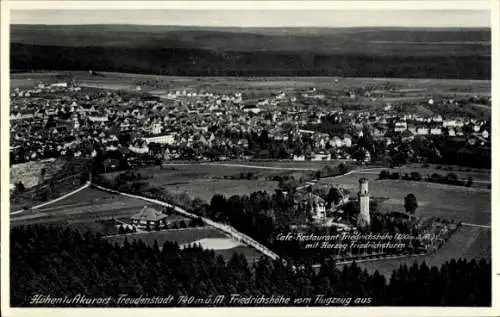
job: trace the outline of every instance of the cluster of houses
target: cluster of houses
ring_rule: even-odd
[[[301,144],[304,148],[286,152],[290,159],[307,160],[350,159],[355,142],[368,130],[375,139],[384,139],[389,145],[396,137],[411,141],[415,136],[436,136],[461,137],[473,145],[486,145],[489,141],[489,127],[486,122],[462,117],[444,118],[440,116],[427,117],[411,114],[401,114],[386,109],[375,112],[331,111],[297,102],[297,98],[281,91],[266,98],[247,100],[243,93],[221,94],[206,91],[178,90],[155,96],[142,94],[128,95],[116,92],[83,88],[64,82],[47,85],[41,84],[30,90],[15,89],[11,95],[11,162],[16,163],[65,156],[95,156],[97,147],[103,151],[125,150],[133,155],[154,154],[165,159],[179,159],[187,151],[196,152],[196,159],[214,159],[205,153],[218,150],[216,159],[243,159],[252,157],[249,141],[251,135],[266,131],[270,141],[295,145]],[[349,133],[322,133],[311,127],[333,117],[336,123],[349,127]],[[302,97],[314,100],[324,99],[323,95],[312,89],[302,93]],[[130,135],[126,141],[121,135]]]
[[[476,137],[482,142],[487,142],[490,135],[489,129],[490,128],[485,120],[477,120],[473,118],[463,118],[459,117],[453,118],[443,118],[442,116],[438,115],[426,118],[421,116],[409,114],[398,118],[394,125],[394,132],[403,133],[403,137],[411,139],[415,136],[424,136],[433,135],[437,136],[462,137],[466,135]]]

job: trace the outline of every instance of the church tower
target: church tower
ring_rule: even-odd
[[[369,200],[370,198],[368,190],[368,181],[366,178],[362,178],[359,180],[360,188],[358,195],[360,210],[358,217],[357,223],[358,227],[364,228],[370,226],[370,217]]]

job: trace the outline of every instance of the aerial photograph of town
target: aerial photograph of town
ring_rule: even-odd
[[[350,10],[282,11],[124,10],[11,10],[10,15],[10,208],[9,223],[10,231],[9,302],[12,307],[282,307],[410,306],[487,307],[492,304],[491,191],[491,44],[490,11],[480,6],[473,10]]]

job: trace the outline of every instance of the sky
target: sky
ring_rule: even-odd
[[[490,27],[490,12],[486,10],[355,10],[350,9],[340,10],[310,10],[306,9],[298,10],[235,10],[231,9],[221,10],[181,10],[177,9],[165,10],[47,10],[17,10],[11,10],[11,24],[57,24],[61,25],[74,24],[124,24],[157,25],[199,26],[220,27]]]

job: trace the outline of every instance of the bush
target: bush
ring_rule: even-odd
[[[383,180],[384,179],[388,179],[390,175],[390,172],[386,170],[382,170],[379,175],[379,179]]]
[[[416,172],[413,172],[410,174],[411,180],[416,181],[421,181],[422,179],[422,175],[421,177],[420,173]]]
[[[400,174],[399,172],[395,172],[393,173],[392,173],[390,177],[392,179],[396,179],[394,180],[400,179]]]
[[[15,188],[16,186],[16,192],[21,193],[25,191],[25,187],[23,183],[20,180],[17,184],[16,182]]]

